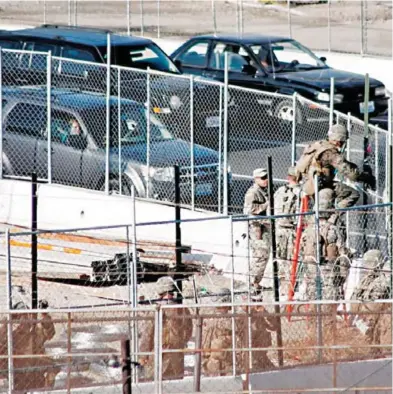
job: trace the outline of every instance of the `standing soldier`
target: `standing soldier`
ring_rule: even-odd
[[[318,270],[320,270],[322,297],[325,300],[337,300],[343,298],[343,286],[348,275],[350,266],[349,257],[349,251],[345,245],[345,238],[338,226],[334,223],[335,219],[332,220],[334,213],[328,212],[320,212],[319,235],[321,261],[317,262],[316,250],[317,246],[316,242],[315,223],[311,221],[302,236],[303,255],[303,259],[306,266],[307,300],[316,300],[316,279]],[[320,204],[318,208],[322,211],[332,210],[334,207],[334,193],[332,189],[323,189],[319,191]]]
[[[184,376],[184,351],[187,347],[187,344],[191,337],[193,328],[190,313],[187,308],[174,308],[163,310],[163,318],[162,347],[163,351],[162,362],[162,376],[164,380],[175,379],[182,379]],[[160,278],[157,282],[158,292],[159,298],[156,304],[176,304],[174,293],[176,292],[176,288],[173,279],[169,276]],[[154,321],[151,320],[139,325],[140,350],[143,352],[153,352],[154,348]],[[145,379],[152,379],[154,375],[154,361],[153,356],[144,356],[140,361],[141,365],[145,367]],[[164,350],[179,350],[179,353],[166,352]]]
[[[288,295],[290,280],[290,271],[292,256],[296,234],[296,227],[297,219],[295,216],[277,219],[276,223],[277,249],[277,257],[279,261],[280,289],[280,294],[283,298]],[[289,167],[287,179],[288,183],[281,187],[275,192],[274,197],[275,215],[294,214],[296,213],[298,209],[301,189],[296,180],[296,171],[295,167]]]
[[[336,173],[340,176],[356,182],[364,182],[375,190],[375,177],[369,172],[360,172],[357,166],[353,163],[347,161],[343,155],[346,142],[348,138],[348,133],[345,127],[339,124],[335,124],[329,129],[327,142],[326,140],[315,142],[306,148],[296,165],[296,169],[298,176],[298,181],[304,180],[303,190],[307,195],[312,196],[315,194],[314,187],[314,175],[317,174],[319,178],[319,189],[329,188],[334,191],[333,199],[337,199],[337,208],[344,208],[353,206],[358,200],[360,196],[359,192],[341,182],[335,181]],[[333,218],[338,219],[338,214]]]
[[[374,345],[384,345],[389,344],[391,348],[391,304],[377,303],[373,301],[390,298],[390,282],[383,269],[384,262],[382,257],[382,253],[378,250],[370,250],[364,254],[363,259],[364,263],[362,268],[366,270],[365,275],[356,288],[351,298],[353,300],[363,301],[363,304],[355,304],[351,305],[351,319],[354,325],[365,335],[369,344]],[[384,348],[372,348],[371,351],[374,355],[382,352]],[[385,332],[389,333],[386,339]]]
[[[269,244],[269,232],[268,223],[263,220],[254,220],[249,223],[249,236],[252,253],[251,272],[250,271],[252,285],[257,295],[262,289],[260,283],[263,277],[268,262],[270,249]],[[244,209],[244,214],[258,216],[266,216],[269,204],[267,191],[268,181],[267,172],[265,168],[255,169],[253,173],[254,183],[247,192],[245,196]]]
[[[227,349],[232,349],[232,320],[230,314],[231,306],[223,306],[217,307],[211,312],[215,317],[211,319],[205,318],[202,334],[202,369],[205,376],[224,376],[231,373],[233,361],[232,352]],[[231,303],[231,291],[226,288],[219,290],[219,295],[215,301],[222,303]]]

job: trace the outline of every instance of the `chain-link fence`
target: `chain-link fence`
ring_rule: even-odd
[[[226,1],[219,0],[205,1],[185,1],[141,0],[137,2],[129,0],[111,2],[66,0],[55,2],[42,0],[36,1],[35,7],[31,7],[31,1],[8,2],[2,4],[2,20],[6,23],[37,25],[44,23],[89,26],[97,26],[128,34],[133,33],[157,37],[170,36],[188,36],[197,34],[216,33],[222,32],[271,34],[294,37],[314,49],[385,56],[389,58],[392,54],[392,9],[389,1],[337,1],[331,0],[325,1],[303,2],[285,0],[254,2],[240,0]],[[191,17],[197,17],[197,24]]]
[[[16,310],[1,314],[1,363],[2,389],[9,392],[20,391],[35,391],[58,392],[96,390],[107,392],[122,392],[124,386],[131,380],[133,392],[142,393],[211,392],[249,392],[257,390],[263,392],[301,391],[314,392],[332,390],[384,392],[391,389],[392,326],[392,302],[373,303],[371,310],[370,305],[352,302],[345,311],[339,311],[337,303],[296,303],[289,320],[285,304],[278,305],[278,310],[273,304],[251,303],[236,300],[232,303],[213,303],[201,305],[163,305],[115,310],[102,309],[36,310]],[[123,347],[126,339],[130,339],[130,349]]]

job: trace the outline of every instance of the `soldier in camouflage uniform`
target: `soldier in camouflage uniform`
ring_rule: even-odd
[[[268,222],[261,220],[254,220],[249,223],[249,233],[250,245],[252,252],[251,270],[250,274],[253,287],[258,293],[262,288],[260,284],[263,277],[268,262],[270,250],[270,241]],[[269,205],[267,190],[268,182],[267,173],[266,169],[260,168],[253,171],[254,184],[247,192],[245,196],[244,209],[244,214],[249,215],[262,216],[266,216]]]
[[[353,300],[363,301],[363,304],[355,304],[351,305],[351,317],[352,323],[366,336],[368,344],[376,345],[380,345],[382,336],[382,345],[391,344],[391,307],[389,304],[372,302],[373,301],[390,298],[390,282],[389,278],[382,269],[384,262],[382,257],[382,253],[378,250],[370,250],[364,254],[363,260],[364,262],[363,267],[366,271],[364,276],[355,290],[351,298]],[[381,348],[372,348],[371,352],[375,355],[380,353],[385,349]],[[387,340],[384,333],[389,332]]]
[[[224,351],[224,349],[232,349],[232,320],[229,314],[231,307],[217,307],[209,312],[215,315],[220,315],[223,317],[210,319],[204,318],[202,333],[202,347],[203,351],[202,356],[202,371],[205,376],[224,376],[232,373],[233,364],[232,351]],[[220,295],[215,300],[216,302],[227,303],[231,303],[231,291],[225,288],[218,291]]]
[[[288,295],[290,280],[290,270],[292,257],[296,234],[297,217],[287,217],[285,218],[276,219],[276,234],[277,256],[279,260],[280,290],[280,296],[284,297]],[[288,183],[277,190],[274,195],[274,199],[275,215],[291,214],[295,214],[298,210],[300,199],[300,194],[301,190],[296,180],[296,171],[295,167],[290,167],[288,170]]]
[[[303,260],[305,264],[305,278],[307,285],[306,295],[308,300],[313,300],[317,299],[316,288],[316,280],[318,269],[320,270],[322,297],[323,300],[337,300],[342,299],[344,294],[343,287],[349,272],[350,264],[349,258],[350,252],[345,245],[345,239],[343,234],[339,227],[335,224],[335,220],[331,220],[334,214],[330,212],[321,212],[319,226],[320,232],[319,236],[321,259],[319,268],[316,259],[316,238],[315,223],[310,222],[302,237]],[[321,189],[319,193],[320,202],[319,207],[321,211],[333,209],[334,193],[332,189]]]
[[[305,148],[303,154],[297,163],[296,168],[298,180],[304,180],[303,191],[308,195],[313,196],[315,192],[313,179],[316,173],[319,178],[319,189],[329,188],[334,191],[333,199],[336,199],[337,208],[344,208],[353,206],[358,200],[360,196],[359,192],[345,184],[335,180],[336,174],[351,181],[358,182],[364,182],[373,189],[375,188],[375,177],[369,172],[360,172],[357,166],[353,163],[347,161],[344,156],[342,151],[348,138],[348,132],[344,126],[337,124],[329,128],[328,137],[328,141],[319,141],[312,144]],[[335,218],[339,218],[337,214]]]
[[[176,349],[183,350],[187,348],[187,344],[191,337],[193,328],[192,321],[189,310],[185,308],[164,309],[163,318],[162,347],[164,351],[162,358],[162,376],[164,380],[175,379],[182,379],[184,376],[184,352],[174,353],[165,353],[165,349]],[[147,320],[138,325],[140,349],[141,352],[154,352],[154,320]],[[171,277],[162,277],[157,282],[159,300],[155,303],[160,304],[176,304],[174,294],[176,290],[174,282]],[[154,360],[153,356],[143,356],[139,362],[144,366],[145,375],[145,379],[151,380],[154,375]]]

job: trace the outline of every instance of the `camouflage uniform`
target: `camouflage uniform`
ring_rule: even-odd
[[[213,310],[209,309],[209,313],[216,315],[222,315],[222,317],[213,319],[205,318],[204,319],[202,330],[202,347],[203,351],[202,356],[202,371],[205,376],[224,376],[232,373],[232,368],[233,362],[232,355],[232,351],[222,351],[225,349],[233,349],[232,336],[232,320],[229,314],[230,310],[229,306],[222,309],[217,307]],[[219,297],[214,301],[218,302],[227,303],[231,302],[230,289],[220,289],[219,293],[225,295]]]
[[[334,198],[336,199],[338,208],[343,208],[350,207],[356,204],[360,196],[359,192],[352,188],[340,182],[335,181],[336,173],[340,176],[356,182],[365,182],[374,187],[375,179],[369,172],[360,172],[356,165],[346,160],[343,154],[339,149],[332,141],[338,141],[344,143],[348,137],[345,127],[341,125],[334,125],[329,131],[329,141],[318,141],[308,146],[299,160],[296,166],[298,174],[304,177],[305,181],[303,189],[307,195],[315,195],[313,180],[315,173],[319,178],[319,189],[329,188],[334,191]]]
[[[368,343],[374,345],[387,344],[391,344],[391,305],[382,303],[376,303],[372,301],[383,299],[389,299],[390,295],[390,283],[389,279],[381,269],[383,263],[381,251],[375,250],[370,250],[364,254],[364,267],[367,271],[352,295],[351,299],[363,301],[364,303],[351,305],[351,309],[354,325],[358,327],[366,336]],[[378,355],[384,349],[372,348],[371,352]],[[384,333],[389,332],[387,339]]]
[[[277,256],[279,260],[280,290],[280,294],[284,296],[288,295],[290,280],[291,263],[293,255],[293,251],[296,235],[296,231],[297,217],[288,217],[284,218],[276,219],[276,234]],[[301,189],[299,185],[290,183],[281,187],[275,192],[274,197],[275,215],[290,214],[295,214],[298,210]],[[294,167],[291,167],[288,172],[288,176],[295,176],[295,171]]]
[[[338,300],[344,297],[343,286],[348,275],[350,266],[349,255],[349,251],[345,245],[345,238],[338,226],[330,221],[332,216],[329,212],[321,213],[320,216],[319,228],[320,232],[319,236],[321,259],[318,269],[316,258],[316,249],[315,224],[311,221],[302,236],[303,259],[306,265],[305,276],[307,287],[306,295],[308,300],[315,300],[317,295],[316,292],[316,284],[317,270],[320,270],[322,296],[323,300]],[[331,209],[333,205],[332,197],[333,193],[331,189],[324,189],[319,192],[320,200],[320,204],[319,208],[322,210]]]
[[[260,283],[262,279],[268,262],[270,250],[270,237],[268,223],[263,220],[255,220],[249,222],[249,231],[250,245],[252,252],[251,272],[250,273],[252,282],[255,286]],[[249,215],[257,215],[266,216],[269,203],[266,189],[254,184],[247,192],[245,196],[244,209],[244,214]]]
[[[183,350],[187,348],[187,344],[191,337],[193,328],[192,321],[189,310],[185,308],[164,309],[162,327],[163,327],[162,336],[162,349],[176,349]],[[164,353],[162,357],[162,375],[163,379],[182,379],[184,376],[184,352],[174,353]],[[150,319],[142,322],[138,326],[140,349],[141,352],[154,352],[154,320]],[[149,380],[154,377],[154,356],[143,356],[140,361],[144,368],[145,379]],[[175,287],[172,279],[168,277],[163,277],[157,281],[160,296],[166,293],[171,293],[175,291]],[[161,299],[157,304],[176,304],[175,299]]]

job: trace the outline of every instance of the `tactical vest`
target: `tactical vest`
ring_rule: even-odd
[[[328,141],[322,140],[323,141],[318,141],[306,147],[302,155],[298,161],[296,165],[296,172],[298,175],[298,182],[304,178],[305,182],[303,190],[307,195],[315,195],[313,178],[315,174],[321,175],[322,171],[321,163],[318,161],[323,153],[329,150],[338,150],[335,146]]]
[[[286,185],[282,187],[284,188],[280,188],[278,192],[275,196],[275,208],[278,210],[274,213],[278,215],[283,214],[291,214],[296,213],[297,205],[299,194],[300,193],[296,194],[293,187],[288,186],[290,185]],[[278,220],[279,225],[284,226],[289,225],[293,225],[296,221],[294,217],[283,218]]]

